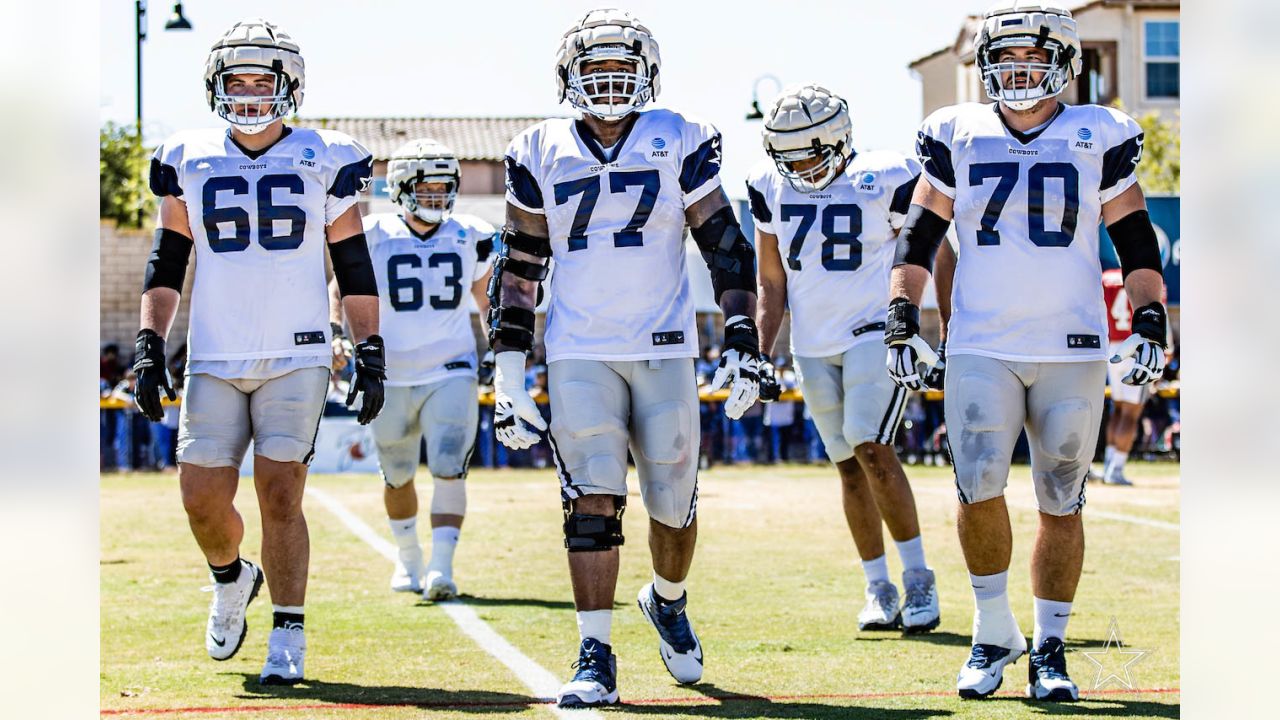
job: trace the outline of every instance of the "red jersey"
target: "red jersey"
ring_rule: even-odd
[[[1131,333],[1132,309],[1124,286],[1122,269],[1117,268],[1106,270],[1102,273],[1102,282],[1104,301],[1107,313],[1108,331],[1108,336],[1111,341],[1125,341]]]

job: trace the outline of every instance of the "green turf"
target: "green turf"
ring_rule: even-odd
[[[954,698],[954,674],[967,656],[972,600],[954,528],[955,498],[949,468],[910,468],[930,563],[938,574],[943,624],[929,635],[906,640],[895,633],[858,633],[855,621],[862,579],[842,513],[834,471],[822,466],[716,468],[701,475],[698,554],[690,577],[690,613],[706,650],[705,682],[692,687],[675,686],[657,657],[655,634],[634,605],[635,591],[649,579],[645,513],[634,491],[625,519],[626,536],[613,629],[623,707],[607,710],[609,717],[997,718],[1064,713],[1101,717],[1175,717],[1179,716],[1178,531],[1102,517],[1104,513],[1177,525],[1179,500],[1177,465],[1132,463],[1127,471],[1137,488],[1090,486],[1086,514],[1088,551],[1069,633],[1069,666],[1085,698],[1073,707],[1031,704],[1012,695],[981,703]],[[101,483],[101,705],[106,712],[204,708],[203,712],[165,712],[162,717],[374,718],[551,716],[513,674],[460,631],[438,606],[386,590],[391,565],[312,498],[306,504],[313,549],[307,607],[307,684],[272,690],[257,686],[271,611],[265,591],[250,609],[250,634],[238,656],[221,664],[208,659],[203,648],[207,572],[187,527],[174,475],[107,475]],[[561,544],[558,485],[552,471],[474,471],[469,481],[469,513],[456,561],[456,580],[482,619],[557,678],[569,679],[577,641],[566,563]],[[1024,632],[1033,628],[1027,563],[1036,520],[1027,468],[1016,468],[1008,493],[1016,540],[1009,590]],[[385,536],[380,483],[374,476],[327,476],[310,479]],[[1097,670],[1081,651],[1101,651],[1113,617],[1126,647],[1149,652],[1129,668],[1133,687],[1173,692],[1128,692],[1114,680],[1093,694]],[[245,557],[259,558],[254,494],[246,482],[237,500],[246,520]],[[1025,658],[1007,671],[1004,691],[1021,693],[1027,669]],[[891,574],[901,569],[890,550]]]

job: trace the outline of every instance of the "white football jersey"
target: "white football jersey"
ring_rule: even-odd
[[[471,323],[471,289],[474,282],[484,276],[490,267],[495,229],[485,221],[470,215],[452,213],[425,239],[415,234],[398,213],[381,213],[368,216],[363,221],[378,284],[380,303],[380,333],[385,343],[388,386],[405,386],[431,383],[451,375],[475,375],[477,367],[476,342]]]
[[[917,146],[929,183],[954,200],[954,219],[959,247],[947,341],[948,354],[969,353],[1016,361],[1058,362],[1099,360],[1108,357],[1105,310],[1100,289],[1099,228],[1102,206],[1137,182],[1135,170],[1142,153],[1143,134],[1137,122],[1119,110],[1093,105],[1060,105],[1060,112],[1041,130],[1026,135],[1007,128],[995,105],[969,103],[943,108],[928,116],[919,133]]]
[[[890,272],[894,260],[897,232],[903,225],[921,165],[916,160],[891,151],[857,153],[847,164],[844,172],[822,191],[808,194],[795,190],[779,173],[772,159],[761,162],[752,172],[747,183],[748,198],[757,229],[777,236],[786,275],[787,299],[791,314],[791,348],[794,355],[818,358],[839,354],[862,342],[883,342]]]
[[[150,188],[158,196],[174,195],[185,202],[195,247],[195,270],[190,302],[189,352],[191,360],[229,361],[274,358],[315,358],[326,366],[330,355],[329,305],[325,269],[326,227],[353,205],[372,174],[371,153],[342,132],[286,127],[286,134],[264,152],[247,152],[232,140],[229,130],[207,129],[177,133],[157,148],[151,164]]]
[[[711,125],[693,121],[666,109],[641,110],[628,133],[606,152],[592,139],[581,120],[550,118],[515,136],[507,151],[507,201],[526,211],[546,216],[556,270],[548,282],[549,301],[545,337],[548,362],[563,359],[632,360],[697,356],[698,343],[695,316],[685,265],[685,209],[720,187],[721,136]]]

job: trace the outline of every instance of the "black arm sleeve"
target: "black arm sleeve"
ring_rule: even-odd
[[[1113,242],[1122,267],[1122,274],[1125,278],[1136,269],[1150,269],[1162,274],[1162,267],[1158,240],[1147,210],[1143,209],[1131,213],[1106,227]]]
[[[909,210],[903,227],[898,236],[894,266],[909,264],[916,265],[932,272],[936,251],[945,237],[946,230],[951,223],[921,205],[912,204]]]
[[[361,232],[341,241],[328,245],[335,275],[341,296],[357,295],[378,296],[377,282],[365,235]]]
[[[191,239],[178,232],[165,228],[158,228],[155,233],[152,249],[148,259],[144,277],[143,293],[155,287],[167,287],[181,293],[191,251],[194,243]]]
[[[734,289],[756,292],[756,267],[754,247],[748,242],[731,208],[727,206],[720,209],[697,228],[692,228],[691,232],[710,270],[715,298],[718,303],[723,292]]]

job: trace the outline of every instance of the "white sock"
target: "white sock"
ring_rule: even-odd
[[[389,523],[393,537],[401,550],[412,550],[420,546],[417,530],[417,517],[413,516],[405,519],[389,519]]]
[[[674,602],[680,599],[685,593],[685,581],[675,582],[667,580],[654,571],[653,576],[653,587],[656,594],[659,598],[668,602]]]
[[[604,609],[605,610],[580,611],[576,613],[580,635],[580,639],[593,638],[606,645],[611,645],[611,630],[612,610]]]
[[[1033,640],[1034,647],[1038,648],[1043,639],[1050,637],[1055,637],[1061,640],[1065,640],[1065,634],[1072,606],[1072,602],[1053,601],[1035,597],[1034,601],[1035,615],[1035,624]]]
[[[973,643],[990,644],[1006,647],[1013,636],[1019,631],[1009,603],[1007,588],[1008,572],[1004,571],[996,574],[981,576],[970,574],[976,604],[973,625]]]
[[[876,582],[889,580],[889,578],[886,555],[882,555],[874,559],[862,561],[862,565],[868,586]]]
[[[1128,453],[1123,453],[1117,450],[1112,459],[1112,464],[1115,473],[1122,473],[1128,458]]]
[[[1106,446],[1104,453],[1104,468],[1109,467],[1111,464],[1113,456],[1116,454],[1116,450],[1115,446],[1110,444]]]
[[[905,570],[922,570],[927,568],[922,542],[922,536],[918,536],[909,540],[899,542],[895,541],[901,560]]]
[[[454,554],[460,535],[460,528],[449,526],[441,526],[432,529],[432,549],[429,570],[437,570],[448,576],[452,577],[452,566]]]

